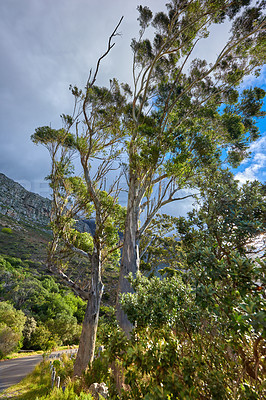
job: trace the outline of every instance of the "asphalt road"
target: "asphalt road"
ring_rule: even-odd
[[[18,383],[34,369],[37,364],[41,362],[43,358],[42,355],[35,355],[31,356],[7,360],[0,362],[0,392],[8,388],[9,387]],[[65,352],[73,353],[76,350],[69,350],[65,351],[56,352],[51,354],[51,358],[60,355],[60,353]]]
[[[0,362],[0,392],[15,384],[19,382],[34,369],[35,366],[42,361],[42,355],[37,355],[33,356],[25,357],[15,359],[7,360]]]

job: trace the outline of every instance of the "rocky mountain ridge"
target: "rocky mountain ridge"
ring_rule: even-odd
[[[51,200],[50,200],[39,195],[28,191],[22,186],[5,175],[0,172],[0,211],[1,213],[19,221],[24,221],[33,222],[40,225],[47,226],[49,222],[49,218],[51,210]]]
[[[33,223],[45,227],[47,227],[49,223],[52,204],[51,200],[43,197],[36,193],[30,192],[18,183],[9,178],[1,172],[0,175],[0,213],[16,220]],[[95,224],[93,220],[85,220],[79,219],[76,224],[77,228],[80,232],[85,232],[93,233]]]

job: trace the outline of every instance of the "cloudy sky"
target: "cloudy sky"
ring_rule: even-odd
[[[0,172],[21,183],[27,189],[47,196],[47,184],[44,180],[50,169],[48,152],[44,148],[34,145],[30,140],[30,135],[34,133],[36,127],[50,125],[55,128],[59,128],[61,123],[60,114],[72,112],[72,97],[68,89],[70,83],[81,87],[85,85],[89,69],[94,67],[97,59],[106,48],[107,39],[122,15],[124,19],[120,29],[122,36],[116,38],[116,45],[109,56],[104,61],[96,84],[108,86],[109,78],[115,77],[124,82],[131,80],[131,62],[130,41],[138,32],[136,8],[140,1],[133,0],[0,0],[0,48],[1,54],[0,75]],[[252,158],[247,161],[236,171],[241,183],[247,179],[256,179],[265,180],[266,158],[265,154],[266,138],[265,133],[260,140],[252,146]],[[223,27],[216,27],[216,38],[202,46],[202,54],[208,50],[208,55],[217,54],[221,39],[227,35]],[[165,0],[145,0],[141,4],[150,6],[154,11],[162,10]],[[257,83],[266,89],[266,70]],[[254,84],[254,80],[248,78],[244,85]],[[262,122],[260,126],[263,133],[266,129]]]

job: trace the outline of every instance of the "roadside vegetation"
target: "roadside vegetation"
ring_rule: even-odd
[[[36,367],[34,371],[25,378],[18,384],[8,389],[0,395],[0,399],[6,399],[11,398],[15,400],[50,400],[54,399],[59,400],[63,399],[74,400],[93,400],[92,396],[83,392],[81,383],[78,382],[72,383],[67,375],[69,372],[69,367],[73,366],[73,362],[66,357],[64,359],[65,379],[68,384],[63,394],[62,389],[55,388],[51,389],[51,370],[49,361],[44,361]],[[55,364],[58,372],[62,367],[59,361],[56,361]]]
[[[85,306],[83,301],[72,292],[61,284],[57,283],[54,278],[48,275],[39,273],[34,264],[29,261],[23,261],[18,258],[2,255],[0,258],[0,296],[2,300],[0,303],[0,313],[1,329],[0,333],[1,343],[0,345],[1,357],[7,356],[10,352],[20,349],[43,350],[50,350],[60,345],[70,345],[78,343],[80,332],[80,326],[83,319]]]
[[[0,359],[22,356],[21,351],[17,356],[14,352],[23,350],[46,351],[68,345],[77,345],[85,310],[85,302],[66,286],[56,276],[52,276],[46,265],[48,243],[52,238],[51,233],[47,228],[21,221],[16,221],[7,216],[0,214],[0,310],[2,310],[0,321]],[[105,314],[106,307],[114,305],[115,299],[114,293],[118,275],[117,269],[109,267],[105,278],[106,292],[103,297],[103,305],[101,315]],[[82,262],[78,262],[74,259],[69,260],[73,268],[73,279],[77,279],[82,267]]]
[[[20,350],[48,351],[78,344],[86,305],[84,301],[52,276],[45,273],[43,264],[29,260],[22,260],[16,257],[1,254],[0,259],[0,358],[13,358],[19,356],[13,353]],[[100,321],[110,314],[114,314],[113,308],[107,304],[101,306]]]
[[[90,399],[89,388],[92,383],[103,382],[107,385],[110,399],[163,399],[210,399],[260,400],[265,398],[266,389],[265,338],[266,331],[265,275],[264,248],[253,247],[254,239],[265,233],[265,186],[258,182],[251,182],[239,188],[229,173],[225,171],[208,182],[208,188],[202,191],[198,206],[186,217],[175,218],[164,215],[154,221],[154,229],[150,239],[151,246],[147,250],[146,272],[129,278],[135,293],[124,294],[120,299],[122,307],[134,327],[129,338],[118,326],[114,308],[102,306],[96,348],[102,345],[103,351],[97,352],[93,362],[79,379],[73,379],[73,359],[56,361],[56,370],[61,379],[60,389],[51,389],[51,378],[45,378],[49,368],[47,363],[43,363],[28,380],[23,381],[20,386],[10,389],[24,394],[14,394],[13,399]],[[66,289],[59,286],[52,277],[31,275],[27,266],[20,260],[5,256],[1,258],[1,272],[12,277],[14,288],[6,293],[2,286],[1,296],[9,294],[10,301],[26,313],[30,311],[42,331],[54,328],[51,338],[63,341],[63,330],[49,323],[51,318],[55,320],[58,307],[70,317],[81,321],[84,303]],[[37,285],[38,289],[34,298],[34,307],[30,298],[25,297],[24,302],[16,303],[16,293],[23,293],[28,278],[32,289]],[[20,332],[25,316],[8,303],[2,301],[1,305],[13,316],[18,315],[16,331]],[[164,241],[161,235],[162,229],[174,233]],[[147,270],[153,259],[157,268]],[[13,289],[22,284],[19,291]],[[66,387],[64,394],[61,386]],[[12,330],[11,316],[9,323]],[[47,302],[51,305],[49,312]]]

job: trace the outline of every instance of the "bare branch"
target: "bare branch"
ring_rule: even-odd
[[[101,61],[107,56],[110,51],[115,45],[115,43],[112,43],[112,39],[116,36],[118,35],[117,31],[122,22],[122,21],[124,17],[122,16],[120,19],[120,20],[112,33],[109,38],[108,43],[107,49],[105,53],[98,59],[95,72],[93,77],[91,81],[88,80],[87,83],[86,89],[91,88],[94,84],[96,80],[100,65]]]
[[[138,231],[138,237],[140,237],[145,231],[149,226],[152,220],[155,216],[161,207],[170,203],[177,201],[182,200],[196,196],[194,195],[196,194],[192,194],[181,197],[175,198],[173,198],[174,193],[180,189],[177,189],[172,192],[166,200],[161,200],[165,197],[166,191],[164,190],[165,194],[160,197],[162,198],[158,200],[156,204],[150,212],[145,221],[141,227]]]
[[[88,292],[84,290],[66,275],[61,269],[57,269],[56,267],[50,267],[49,270],[55,275],[56,275],[64,281],[70,288],[74,290],[74,292],[84,300],[88,300],[89,296],[89,294]]]
[[[89,89],[93,86],[97,78],[101,62],[109,53],[113,47],[114,47],[115,43],[112,43],[113,38],[118,35],[117,31],[124,17],[122,16],[120,20],[112,33],[109,38],[106,52],[100,57],[99,58],[96,65],[96,69],[92,79],[91,80],[92,70],[90,70],[89,77],[87,81],[86,88],[86,92],[85,97],[83,103],[83,112],[87,127],[91,134],[92,134],[92,130],[90,124],[89,119],[87,115],[86,108],[88,100]]]

